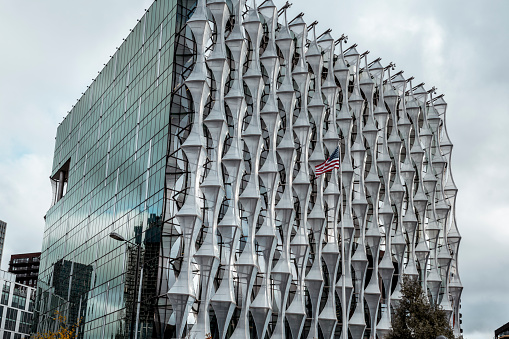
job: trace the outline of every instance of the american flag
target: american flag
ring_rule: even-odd
[[[318,176],[326,172],[328,172],[334,169],[335,168],[339,168],[339,145],[324,163],[322,163],[316,166],[315,165],[315,170],[316,176]]]

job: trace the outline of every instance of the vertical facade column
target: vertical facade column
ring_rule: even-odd
[[[296,39],[296,52],[299,53],[299,58],[292,72],[293,80],[297,84],[299,97],[295,109],[298,115],[293,126],[294,131],[298,141],[297,149],[299,150],[296,162],[299,168],[298,172],[293,181],[293,188],[296,194],[299,206],[297,221],[298,224],[295,235],[290,244],[292,254],[295,258],[296,270],[296,275],[294,278],[296,286],[295,294],[291,303],[286,312],[286,316],[290,329],[292,338],[300,338],[304,325],[306,316],[305,305],[305,284],[304,280],[309,251],[309,243],[307,231],[308,207],[310,198],[311,186],[309,178],[309,170],[308,166],[310,135],[311,127],[308,116],[308,89],[310,80],[304,51],[307,38],[307,27],[301,16],[290,22],[290,28]]]
[[[351,147],[353,121],[352,112],[349,105],[349,92],[350,70],[344,56],[342,44],[344,40],[340,40],[339,44],[340,48],[340,53],[334,67],[334,73],[337,81],[339,82],[341,91],[341,101],[340,110],[337,112],[336,119],[343,142],[344,155],[340,165],[340,179],[341,183],[340,192],[341,211],[340,220],[340,230],[341,276],[336,285],[336,291],[340,298],[342,314],[342,321],[341,339],[348,339],[348,324],[350,316],[351,303],[353,294],[353,288],[351,262],[351,257],[353,245],[354,224],[352,212],[353,190],[353,178],[354,172],[352,164]]]
[[[363,133],[363,113],[365,103],[361,95],[360,88],[360,55],[354,46],[345,53],[345,57],[353,69],[354,76],[354,80],[353,90],[349,98],[349,103],[351,107],[354,120],[355,132],[355,139],[352,147],[353,171],[353,195],[352,206],[355,230],[353,235],[354,247],[354,251],[352,257],[352,265],[354,272],[354,292],[355,310],[349,321],[349,329],[353,338],[358,339],[362,338],[366,327],[366,323],[364,309],[365,302],[364,295],[364,289],[368,263],[365,239],[366,230],[367,210],[368,205],[365,191],[365,182],[364,178],[366,162],[366,151]]]
[[[266,1],[258,9],[267,26],[267,43],[264,50],[259,59],[266,72],[265,93],[266,97],[265,104],[260,112],[260,117],[264,124],[267,132],[264,142],[263,150],[266,155],[265,161],[259,170],[258,175],[266,191],[263,222],[256,234],[255,238],[262,254],[258,259],[261,278],[260,288],[256,297],[251,304],[251,313],[255,322],[258,339],[264,338],[266,332],[273,313],[273,304],[274,298],[273,293],[272,264],[277,242],[276,238],[275,205],[276,192],[273,188],[277,187],[279,182],[279,175],[277,166],[276,149],[277,132],[279,124],[279,116],[276,91],[277,77],[279,70],[279,61],[276,50],[275,41],[275,30],[277,23],[277,8],[271,1]]]
[[[200,188],[206,156],[206,141],[203,132],[203,121],[204,107],[210,91],[210,86],[207,76],[207,69],[205,61],[205,52],[206,44],[212,34],[207,17],[205,0],[199,0],[195,12],[187,23],[195,38],[197,59],[192,72],[184,82],[192,97],[194,109],[191,131],[181,147],[187,159],[187,167],[189,182],[185,203],[176,214],[181,230],[182,243],[181,250],[183,257],[180,273],[175,283],[168,292],[168,297],[172,305],[176,324],[177,337],[181,337],[187,326],[187,319],[192,306],[197,299],[194,268],[196,249],[195,244],[203,223],[202,212],[203,207],[201,202],[202,192]]]
[[[284,20],[276,34],[276,44],[282,54],[281,74],[283,78],[279,79],[280,85],[277,91],[277,97],[280,104],[279,114],[281,118],[281,128],[283,128],[283,135],[276,147],[277,154],[280,160],[279,165],[283,168],[279,189],[279,200],[275,206],[276,218],[280,226],[282,238],[280,256],[272,271],[277,297],[275,301],[278,309],[277,319],[272,337],[284,339],[286,335],[286,320],[285,316],[290,287],[293,278],[291,266],[290,241],[295,219],[293,191],[293,172],[296,154],[293,130],[293,115],[295,104],[295,91],[293,86],[292,69],[292,64],[294,49],[294,42],[289,29],[285,10],[283,14]]]
[[[378,210],[380,190],[381,183],[378,175],[377,160],[377,148],[378,130],[375,124],[374,111],[374,101],[375,81],[368,66],[367,57],[364,57],[365,64],[361,78],[360,83],[361,90],[364,94],[368,108],[368,115],[362,131],[368,146],[367,153],[367,158],[370,159],[369,171],[365,179],[365,185],[367,193],[368,206],[367,227],[365,238],[367,247],[371,258],[370,267],[371,274],[365,292],[365,299],[369,310],[370,338],[376,339],[376,329],[379,304],[381,296],[379,283],[378,270],[379,255],[381,239]]]
[[[313,241],[311,251],[312,265],[305,278],[305,282],[307,287],[311,304],[311,323],[309,332],[307,338],[311,339],[318,336],[318,322],[319,310],[324,283],[322,264],[322,245],[326,223],[325,222],[325,207],[323,195],[324,179],[324,175],[315,176],[312,193],[314,203],[311,211],[308,217],[309,226]],[[311,100],[308,104],[308,110],[312,118],[313,138],[314,146],[310,157],[308,161],[313,168],[325,160],[323,140],[323,129],[325,114],[325,107],[322,95],[322,80],[323,60],[322,51],[319,45],[318,45],[314,26],[313,29],[313,36],[308,49],[306,53],[306,57],[313,73],[311,85],[313,91]]]
[[[337,228],[340,210],[339,206],[340,202],[340,194],[338,178],[339,176],[338,169],[334,168],[331,173],[324,191],[324,198],[327,208],[325,211],[326,217],[326,233],[324,239],[326,243],[322,251],[322,257],[327,268],[326,276],[327,285],[326,294],[326,302],[318,318],[321,330],[324,338],[333,338],[337,322],[336,310],[335,285],[337,274],[340,253],[338,244],[339,242]],[[336,105],[338,94],[338,90],[334,76],[334,40],[328,31],[320,37],[318,42],[324,53],[324,64],[327,68],[327,75],[322,85],[322,93],[326,100],[326,123],[327,129],[324,135],[323,139],[329,155],[333,154],[339,147],[339,136],[336,119]]]

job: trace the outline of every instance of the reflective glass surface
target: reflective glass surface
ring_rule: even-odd
[[[128,338],[136,316],[140,319],[138,338],[151,337],[158,285],[157,281],[159,260],[161,223],[165,194],[165,176],[170,128],[170,101],[172,89],[177,7],[177,0],[156,0],[57,129],[51,180],[53,187],[52,207],[47,211],[36,303],[36,326],[39,333],[53,328],[55,311],[65,315],[69,324],[80,322],[78,334],[80,338]],[[111,232],[117,232],[128,241],[122,242],[108,237]]]

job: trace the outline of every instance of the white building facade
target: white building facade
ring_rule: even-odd
[[[317,32],[315,23],[307,25],[302,15],[288,19],[285,7],[277,9],[272,0],[261,2],[238,0],[155,0],[58,128],[51,177],[55,198],[46,216],[35,316],[39,333],[53,329],[55,310],[67,314],[70,325],[80,321],[77,338],[156,338],[281,339],[382,338],[390,331],[392,312],[401,299],[401,285],[404,274],[419,280],[431,303],[441,305],[458,336],[461,332],[459,314],[462,287],[458,271],[458,249],[461,238],[455,220],[456,187],[451,172],[452,144],[446,131],[446,101],[433,90],[394,70],[395,66],[347,44],[347,37]],[[331,169],[319,175],[315,169],[330,158]]]
[[[35,289],[28,286],[16,283],[16,276],[6,271],[0,271],[0,284],[1,288],[0,307],[0,338],[5,339],[21,339],[30,337],[32,323],[32,319],[35,297]]]
[[[400,300],[402,279],[405,274],[419,280],[433,304],[438,304],[446,311],[456,335],[460,334],[459,310],[462,287],[458,273],[458,249],[460,238],[455,219],[455,200],[457,192],[450,166],[452,146],[445,125],[446,103],[443,96],[433,97],[435,90],[404,77],[402,71],[391,75],[394,65],[360,52],[355,44],[347,48],[345,36],[334,38],[329,31],[319,34],[299,16],[291,20],[269,0],[258,5],[241,0],[225,1],[199,0],[184,32],[187,46],[193,53],[192,71],[185,77],[183,91],[191,103],[186,135],[175,135],[174,151],[184,155],[178,165],[184,172],[166,175],[174,190],[186,192],[183,203],[167,201],[167,210],[175,216],[172,222],[171,260],[181,260],[178,268],[169,273],[168,296],[172,309],[170,322],[175,324],[177,337],[203,338],[211,333],[214,338],[337,338],[384,338],[391,326],[391,312]],[[339,167],[317,176],[314,167],[323,163],[339,147]]]

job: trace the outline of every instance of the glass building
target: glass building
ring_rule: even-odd
[[[7,339],[21,339],[30,338],[32,318],[35,300],[35,289],[33,288],[16,282],[16,275],[5,271],[0,271],[0,284],[1,288],[0,309],[0,338]]]
[[[346,38],[333,39],[330,30],[318,35],[315,23],[307,26],[302,14],[290,20],[286,15],[287,4],[278,10],[271,0],[258,3],[241,0],[156,0],[58,128],[51,177],[54,201],[47,214],[39,276],[35,323],[40,333],[54,328],[54,311],[67,315],[69,323],[79,323],[79,338],[344,338],[381,338],[389,332],[392,314],[401,297],[401,285],[404,274],[418,280],[428,295],[429,302],[441,305],[458,335],[460,331],[459,310],[462,287],[458,274],[457,255],[461,238],[453,215],[457,190],[450,169],[452,146],[445,127],[446,104],[442,96],[433,97],[434,91],[403,77],[402,72],[391,75],[393,63],[383,66],[378,57],[368,61],[368,52],[359,53],[355,44],[346,48]]]
[[[1,262],[3,254],[4,245],[6,233],[7,223],[1,220],[0,221],[0,262]]]
[[[163,292],[160,270],[168,264],[162,257],[162,219],[165,212],[165,200],[176,194],[167,188],[165,176],[170,149],[169,133],[175,133],[173,125],[181,116],[170,114],[171,99],[182,73],[177,76],[175,63],[176,39],[195,3],[175,0],[159,0],[154,2],[85,93],[58,127],[57,131],[51,180],[53,187],[53,203],[47,213],[39,275],[36,321],[36,331],[43,332],[54,329],[53,313],[57,310],[67,316],[69,324],[80,323],[78,336],[88,338],[128,338],[134,325],[138,328],[137,338],[152,337],[158,318],[157,307],[167,307],[156,297]],[[119,243],[108,236],[113,230],[132,242]],[[141,285],[143,303],[138,307],[138,292]]]

